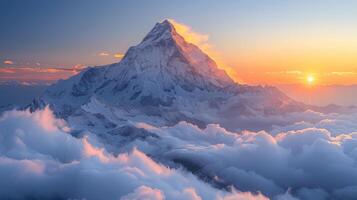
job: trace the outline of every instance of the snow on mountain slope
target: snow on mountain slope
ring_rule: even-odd
[[[172,125],[184,120],[202,127],[209,123],[219,123],[229,129],[245,129],[247,124],[245,121],[246,117],[280,114],[286,112],[301,111],[305,106],[294,101],[275,88],[269,87],[238,85],[224,71],[219,69],[214,61],[196,46],[185,41],[185,39],[177,33],[174,26],[167,19],[156,25],[137,46],[131,47],[120,62],[104,66],[88,68],[80,73],[66,80],[62,80],[49,87],[44,94],[31,105],[33,109],[49,104],[58,116],[65,118],[75,126],[83,125],[95,129],[111,129],[131,121],[143,121],[157,125]],[[255,126],[257,130],[267,122],[257,122]]]

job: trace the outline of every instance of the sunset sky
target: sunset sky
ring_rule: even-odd
[[[239,82],[253,84],[308,84],[308,77],[312,77],[315,85],[346,85],[357,84],[357,26],[353,26],[357,21],[357,1],[349,0],[301,0],[297,1],[283,0],[230,0],[220,1],[216,0],[174,1],[159,0],[145,1],[136,0],[130,1],[108,0],[99,4],[94,0],[55,0],[51,1],[41,0],[32,1],[14,0],[0,0],[0,80],[20,79],[25,80],[66,78],[85,66],[108,64],[118,61],[130,46],[137,44],[154,25],[166,18],[173,19],[182,25],[193,38],[191,42],[196,43],[211,56]]]
[[[7,199],[126,200],[357,200],[357,0],[0,0],[0,200]]]

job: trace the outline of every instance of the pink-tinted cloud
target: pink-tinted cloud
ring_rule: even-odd
[[[124,152],[116,156],[94,145],[100,143],[89,134],[82,139],[74,137],[58,127],[56,131],[50,132],[42,126],[43,120],[37,121],[37,115],[48,115],[40,112],[50,112],[41,110],[33,112],[14,110],[3,114],[0,118],[0,147],[6,147],[0,149],[0,186],[0,196],[5,199],[25,199],[29,196],[40,196],[44,199],[51,199],[56,196],[65,199],[77,197],[85,199],[122,199],[148,199],[152,200],[173,199],[199,200],[204,199],[224,199],[237,192],[221,191],[201,181],[191,174],[178,169],[169,168],[153,160],[140,150],[135,149],[131,152]]]
[[[0,68],[0,73],[12,74],[15,73],[15,70],[11,68]]]
[[[13,65],[14,63],[14,62],[10,60],[6,60],[2,63],[9,65]]]
[[[90,157],[97,157],[103,162],[109,162],[110,158],[104,154],[104,149],[102,148],[98,148],[93,146],[88,142],[88,138],[86,136],[83,140],[82,138],[83,144],[83,152],[85,156]]]
[[[260,193],[256,194],[252,194],[251,192],[238,192],[234,190],[232,194],[222,197],[218,197],[217,200],[268,200],[270,199],[266,197]],[[295,199],[291,199],[289,200],[293,200]]]
[[[127,195],[121,198],[121,200],[138,200],[142,199],[151,200],[165,200],[165,196],[161,190],[153,188],[146,186],[139,186],[134,192]]]
[[[68,68],[40,67],[10,67],[0,68],[0,81],[16,80],[23,81],[43,80],[46,81],[54,81],[60,79],[65,79],[78,73],[86,66],[80,65],[75,65],[74,67]]]

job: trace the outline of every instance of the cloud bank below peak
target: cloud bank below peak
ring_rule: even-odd
[[[130,140],[124,145],[115,146],[122,152],[115,156],[111,153],[113,149],[108,147],[114,143],[105,143],[105,138],[98,138],[90,133],[85,133],[83,138],[75,138],[70,134],[71,130],[64,121],[55,118],[47,106],[45,109],[31,113],[27,111],[15,111],[5,112],[0,119],[0,175],[5,178],[0,180],[0,196],[8,198],[29,197],[46,199],[58,197],[64,198],[111,199],[242,199],[329,199],[355,199],[357,184],[357,136],[354,115],[325,115],[312,112],[303,113],[305,118],[316,122],[302,122],[282,127],[276,127],[270,132],[263,131],[257,132],[248,131],[238,132],[230,132],[216,124],[210,124],[205,129],[201,129],[187,122],[181,122],[177,125],[165,127],[156,127],[143,123],[134,124],[136,128],[157,136],[151,138]],[[115,142],[121,140],[108,137],[109,141]]]
[[[218,125],[209,124],[205,130],[183,121],[175,126],[158,128],[140,124],[136,126],[158,135],[161,139],[150,144],[150,140],[134,143],[143,151],[156,156],[184,166],[187,170],[192,171],[201,178],[205,180],[211,180],[212,184],[222,188],[233,186],[241,191],[260,192],[273,199],[285,198],[292,195],[296,198],[305,199],[352,199],[356,196],[357,178],[357,136],[355,124],[355,115],[340,115],[334,114],[317,116],[316,112],[309,115],[315,115],[316,122],[301,122],[285,127],[277,127],[271,132],[262,131],[258,132],[245,131],[237,133],[227,131]],[[288,189],[291,193],[285,193]]]
[[[183,171],[169,168],[156,162],[139,150],[135,148],[127,153],[123,153],[115,156],[107,152],[90,134],[82,138],[76,138],[69,134],[70,130],[63,121],[55,118],[48,107],[43,110],[32,113],[25,111],[12,111],[4,113],[0,119],[0,174],[2,178],[0,182],[0,197],[5,198],[10,198],[24,199],[28,198],[41,199],[61,198],[66,199],[70,198],[103,199],[139,199],[143,198],[152,199],[249,199],[257,198],[262,199],[268,199],[260,194],[243,193],[235,191],[229,192],[218,190],[199,180],[191,174]]]

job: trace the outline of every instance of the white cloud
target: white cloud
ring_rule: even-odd
[[[97,54],[100,56],[109,56],[110,54],[106,52],[101,52]]]
[[[276,127],[277,131],[272,135],[265,131],[255,132],[248,131],[238,132],[230,132],[215,124],[209,125],[203,130],[185,121],[170,127],[156,127],[142,123],[134,125],[158,136],[150,139],[134,140],[123,146],[116,146],[122,152],[130,151],[115,156],[107,152],[106,148],[89,133],[81,139],[69,135],[70,129],[63,120],[56,119],[47,107],[43,110],[32,113],[25,111],[16,111],[6,112],[0,119],[0,196],[8,198],[23,197],[50,198],[125,199],[217,199],[268,199],[266,195],[273,199],[355,199],[357,183],[357,132],[350,131],[355,129],[353,115],[322,114],[311,112],[302,114],[308,119],[310,114],[311,121],[296,125],[284,127]],[[197,176],[208,182],[204,184]],[[154,159],[146,155],[151,155]]]
[[[217,125],[209,125],[206,129],[202,130],[186,122],[182,122],[172,127],[152,128],[147,128],[141,124],[137,127],[144,128],[158,135],[161,139],[153,144],[153,149],[147,148],[147,145],[141,145],[145,151],[152,155],[174,161],[183,165],[188,169],[197,173],[206,180],[219,180],[215,183],[222,186],[232,185],[242,191],[261,192],[265,195],[277,198],[280,194],[280,197],[292,196],[292,198],[301,197],[314,197],[322,199],[326,197],[338,199],[353,199],[353,187],[357,186],[357,132],[353,132],[356,128],[354,115],[319,114],[313,113],[312,122],[305,123],[303,127],[295,126],[289,126],[285,131],[273,136],[264,131],[258,132],[245,131],[240,133],[229,132]],[[281,195],[290,188],[292,194]],[[285,127],[280,127],[280,131]]]
[[[234,194],[244,196],[257,196],[250,193],[231,192],[220,191],[201,181],[191,174],[182,171],[169,168],[156,162],[140,151],[135,149],[127,153],[123,153],[116,156],[108,153],[90,134],[82,138],[75,138],[68,133],[69,129],[63,121],[54,118],[51,110],[47,109],[33,113],[26,111],[13,111],[5,113],[0,119],[0,197],[7,199],[24,199],[28,198],[45,199],[57,198],[70,199],[121,199],[139,199],[143,198],[154,199],[211,199],[224,198]]]

